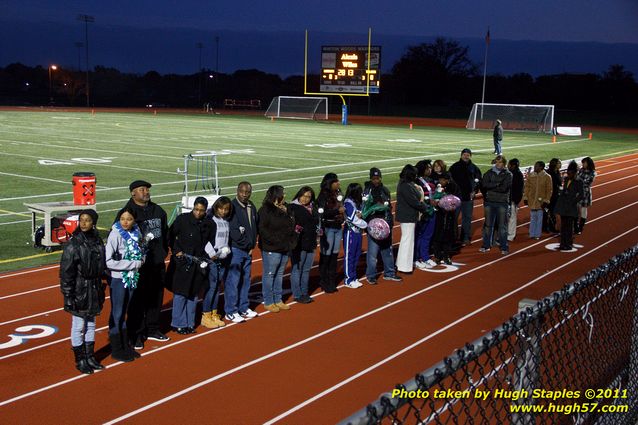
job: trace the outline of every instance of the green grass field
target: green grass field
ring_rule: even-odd
[[[177,174],[177,168],[183,168],[183,154],[215,150],[218,154],[221,194],[232,195],[238,181],[247,180],[253,183],[253,201],[259,205],[268,186],[272,184],[284,184],[289,199],[301,185],[308,184],[317,188],[322,177],[328,171],[336,172],[341,177],[343,189],[351,181],[365,182],[370,167],[377,166],[383,171],[385,184],[394,192],[400,169],[407,163],[415,163],[422,158],[443,159],[449,164],[457,160],[461,149],[468,146],[474,153],[473,160],[485,172],[493,158],[491,132],[441,128],[409,128],[367,125],[343,126],[339,124],[281,120],[273,122],[261,117],[125,113],[0,112],[0,230],[0,271],[56,262],[60,252],[48,254],[32,246],[29,213],[22,203],[72,200],[72,173],[80,171],[91,171],[97,175],[97,202],[101,228],[109,228],[116,212],[129,199],[128,184],[134,179],[144,179],[153,183],[152,198],[171,214],[183,191],[183,176]],[[526,166],[539,159],[546,161],[555,156],[563,159],[586,156],[602,158],[638,151],[638,136],[615,133],[595,133],[593,138],[561,138],[553,145],[548,134],[505,133],[504,153],[507,158],[517,157]]]

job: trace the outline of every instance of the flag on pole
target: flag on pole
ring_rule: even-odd
[[[489,26],[485,37],[485,41],[488,46],[490,43],[490,31]]]

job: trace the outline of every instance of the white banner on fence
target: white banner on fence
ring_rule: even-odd
[[[581,127],[556,127],[556,132],[558,135],[569,136],[582,136]]]

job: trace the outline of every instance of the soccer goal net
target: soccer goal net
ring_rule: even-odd
[[[304,97],[278,96],[272,100],[265,114],[265,117],[301,119],[328,120],[328,101],[327,97]]]
[[[510,104],[475,103],[471,111],[466,127],[468,129],[489,129],[493,128],[497,119],[501,120],[503,129],[508,130],[527,131],[551,133],[554,123],[554,105],[532,105]]]

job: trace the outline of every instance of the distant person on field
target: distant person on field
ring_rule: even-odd
[[[123,209],[118,212],[114,222],[119,222],[122,212],[128,207],[135,211],[137,224],[143,239],[148,240],[146,259],[142,267],[139,271],[139,279],[137,287],[130,300],[127,322],[128,336],[134,344],[134,349],[144,349],[144,340],[149,339],[162,342],[168,341],[170,339],[160,331],[160,314],[163,303],[163,298],[165,282],[165,261],[168,251],[168,228],[166,212],[158,205],[151,201],[150,190],[151,184],[142,180],[135,180],[129,186],[131,198]]]
[[[547,172],[550,176],[552,180],[552,195],[550,199],[549,205],[543,216],[543,231],[550,233],[560,233],[556,226],[556,215],[554,211],[562,183],[562,178],[560,170],[562,165],[561,161],[557,158],[552,158],[547,168]]]
[[[528,174],[525,184],[524,195],[524,203],[530,207],[530,221],[529,232],[530,238],[538,240],[541,236],[542,232],[542,223],[543,211],[548,208],[552,193],[552,181],[551,176],[545,172],[545,163],[542,161],[537,161],[532,172]]]
[[[493,153],[497,155],[502,155],[502,150],[503,132],[502,123],[500,119],[496,119],[496,124],[493,130],[493,135],[494,151]]]
[[[580,203],[580,218],[576,227],[576,234],[581,234],[587,220],[588,210],[592,203],[592,192],[591,188],[593,184],[596,174],[594,161],[589,157],[584,157],[581,162],[582,167],[578,170],[577,178],[582,181],[583,185],[584,196]]]
[[[94,370],[99,370],[105,368],[94,358],[95,330],[95,317],[101,312],[105,296],[105,287],[102,280],[105,269],[105,256],[103,243],[96,229],[98,214],[92,209],[81,210],[79,217],[79,227],[73,232],[73,236],[65,246],[60,262],[60,286],[64,299],[64,310],[72,315],[71,342],[77,370],[85,374],[92,374]]]
[[[579,205],[583,198],[583,185],[582,181],[576,178],[578,167],[576,161],[571,161],[568,166],[566,176],[560,189],[555,209],[555,213],[561,216],[560,243],[559,250],[564,251],[571,251],[573,248],[573,241],[574,221],[578,218],[579,210]]]
[[[510,211],[510,215],[508,225],[508,241],[512,241],[516,238],[517,220],[517,214],[520,202],[523,198],[524,178],[520,168],[520,163],[518,159],[514,158],[508,162],[508,169],[512,174],[511,204]]]
[[[485,196],[484,204],[485,220],[485,224],[483,228],[483,244],[479,252],[486,252],[490,250],[492,245],[492,239],[496,231],[498,238],[502,254],[505,255],[509,253],[509,248],[507,236],[508,211],[511,203],[510,196],[512,181],[512,174],[506,167],[507,162],[504,156],[497,154],[493,167],[484,174],[482,180],[482,186]]]
[[[464,247],[471,243],[472,230],[471,232],[473,209],[475,196],[479,191],[482,175],[480,170],[472,161],[472,151],[468,148],[464,148],[461,152],[461,156],[459,160],[450,167],[450,174],[453,181],[459,186],[460,192],[461,206],[455,212],[457,220],[459,215],[462,215],[461,232],[459,239]]]
[[[229,220],[229,227],[232,253],[227,278],[225,284],[224,301],[225,319],[235,323],[239,323],[258,316],[258,314],[250,308],[249,293],[251,281],[251,275],[252,253],[257,241],[258,223],[257,209],[250,199],[252,194],[252,185],[246,181],[238,183],[235,199],[232,200],[232,214]]]

